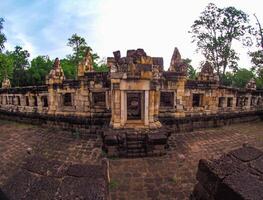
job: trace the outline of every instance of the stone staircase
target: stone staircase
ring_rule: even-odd
[[[134,133],[127,133],[125,134],[126,138],[126,157],[143,157],[147,155],[146,146],[146,135],[141,133],[136,134]]]
[[[159,130],[157,131],[142,129],[137,130],[131,129],[109,129],[102,134],[103,140],[103,148],[107,153],[109,157],[124,157],[131,158],[151,156],[158,155],[162,155],[165,153],[165,149],[167,144],[168,135]]]

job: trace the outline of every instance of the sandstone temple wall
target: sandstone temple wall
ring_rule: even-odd
[[[78,76],[76,80],[70,80],[66,79],[58,59],[56,59],[53,68],[47,77],[45,85],[40,86],[18,87],[11,87],[10,82],[7,78],[4,80],[0,89],[0,112],[35,114],[55,117],[60,116],[75,118],[92,119],[98,117],[110,119],[108,126],[115,128],[156,128],[161,127],[164,119],[174,120],[202,116],[221,116],[226,114],[255,113],[263,110],[263,90],[256,90],[255,83],[252,79],[244,89],[223,86],[219,84],[218,76],[213,71],[212,67],[209,63],[205,63],[200,72],[196,80],[187,80],[187,66],[183,63],[178,49],[175,49],[168,72],[164,70],[162,57],[151,57],[145,54],[144,49],[128,50],[126,57],[121,57],[120,52],[114,52],[114,57],[108,58],[107,62],[110,72],[97,72],[93,71],[91,55],[88,52],[83,62],[78,65]]]

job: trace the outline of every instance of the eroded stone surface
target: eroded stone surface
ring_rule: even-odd
[[[3,192],[10,200],[24,199],[29,200],[64,199],[86,199],[93,200],[102,199],[107,199],[107,191],[108,186],[106,174],[103,167],[98,165],[72,164],[65,164],[59,161],[51,161],[40,156],[34,155],[26,160],[24,166],[8,179],[7,183],[2,186]],[[57,176],[60,167],[57,166],[68,166],[62,168],[62,172]],[[36,169],[38,165],[41,170]],[[50,169],[52,177],[49,173],[49,171]],[[67,168],[67,174],[66,172],[65,168]],[[53,175],[52,172],[56,171]]]
[[[242,148],[239,148],[232,151],[216,160],[200,160],[197,173],[197,179],[199,182],[195,188],[191,198],[194,200],[214,199],[219,200],[256,200],[263,199],[263,181],[261,178],[263,175],[261,165],[262,160],[261,159],[263,152],[256,148],[247,146],[243,146]]]

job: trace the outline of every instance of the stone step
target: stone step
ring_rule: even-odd
[[[127,145],[127,149],[145,149],[143,145]]]

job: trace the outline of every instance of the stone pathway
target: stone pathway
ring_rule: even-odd
[[[129,159],[114,159],[110,160],[110,176],[113,187],[110,188],[111,197],[115,200],[127,199],[130,200],[147,199],[166,200],[179,199],[177,200],[189,199],[189,196],[196,182],[195,178],[199,159],[204,158],[217,158],[221,155],[233,149],[241,147],[243,143],[248,143],[262,150],[263,150],[263,122],[258,122],[256,123],[248,123],[233,125],[228,127],[224,127],[216,129],[208,129],[200,131],[196,131],[191,133],[185,133],[175,134],[171,136],[169,141],[170,149],[166,156],[160,157]]]
[[[4,121],[0,121],[0,188],[6,181],[10,177],[16,172],[26,158],[31,155],[40,155],[48,159],[52,159],[68,163],[93,164],[99,164],[102,156],[101,145],[101,138],[87,139],[79,138],[77,133],[73,134],[70,132],[52,128],[46,128],[25,124]]]
[[[204,158],[218,158],[220,155],[233,149],[241,147],[243,143],[248,143],[262,150],[263,150],[263,122],[256,122],[254,123],[244,123],[216,129],[209,129],[187,133],[173,134],[169,140],[170,148],[166,156],[158,157],[129,159],[110,159],[110,176],[111,180],[110,187],[110,193],[112,200],[125,199],[131,200],[156,199],[163,199],[167,200],[172,199],[188,199],[190,193],[196,183],[195,176],[199,159]],[[103,156],[101,149],[101,142],[100,138],[88,139],[79,138],[77,133],[73,134],[69,132],[57,129],[41,127],[5,121],[0,121],[0,188],[6,183],[8,179],[14,175],[22,164],[25,159],[30,155],[40,155],[48,159],[53,159],[67,163],[94,164],[98,164]]]

